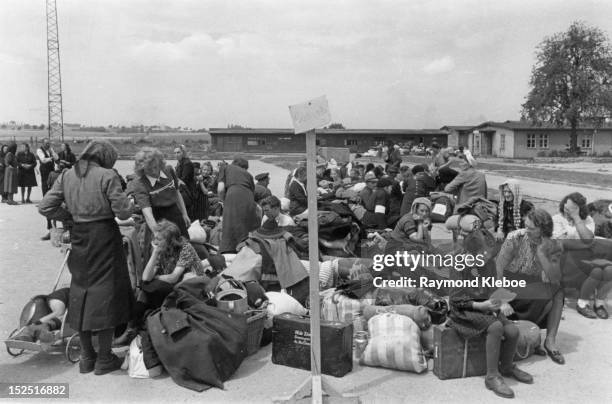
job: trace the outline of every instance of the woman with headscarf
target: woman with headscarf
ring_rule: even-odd
[[[475,169],[477,164],[476,161],[469,150],[465,150],[461,156],[460,165],[461,170],[457,176],[444,188],[444,192],[456,194],[457,196],[456,206],[460,205],[473,197],[478,197],[487,198],[487,186],[485,174]]]
[[[16,156],[17,150],[17,144],[13,142],[8,146],[6,155],[4,157],[5,173],[4,171],[4,190],[7,200],[6,204],[13,205],[19,204],[14,201],[14,194],[16,194],[18,190],[18,165]]]
[[[223,253],[236,251],[236,246],[247,237],[249,232],[258,228],[262,217],[257,213],[256,204],[254,200],[254,179],[248,171],[248,161],[242,158],[236,158],[231,165],[227,165],[220,173],[218,188],[219,195],[224,202],[222,226],[222,237],[219,252]]]
[[[497,232],[495,236],[498,241],[503,241],[510,232],[524,227],[524,222],[523,218],[529,210],[534,208],[533,204],[524,199],[520,190],[520,183],[514,179],[509,179],[499,186],[500,199],[498,213],[499,211]]]
[[[94,140],[87,145],[73,168],[62,173],[55,182],[51,190],[47,192],[39,206],[39,213],[50,219],[63,221],[69,219],[74,221],[71,233],[71,251],[67,262],[72,276],[70,290],[70,309],[67,315],[68,324],[79,333],[81,348],[79,367],[82,374],[94,371],[98,375],[118,370],[123,362],[110,351],[115,327],[129,322],[133,304],[133,294],[120,232],[114,217],[124,220],[130,218],[133,205],[122,191],[120,180],[112,168],[117,158],[117,151],[108,141]],[[92,332],[97,332],[99,348],[97,354],[92,344]]]
[[[22,143],[22,150],[17,155],[17,161],[19,166],[18,177],[18,184],[21,189],[21,195],[22,203],[32,203],[30,199],[32,187],[38,186],[35,173],[35,168],[37,164],[36,156],[30,151],[30,147],[28,143]]]

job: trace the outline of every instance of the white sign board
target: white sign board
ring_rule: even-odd
[[[322,127],[331,123],[331,115],[329,109],[328,102],[325,95],[299,104],[289,106],[290,114],[292,118],[295,131],[296,134],[306,132],[310,130]]]

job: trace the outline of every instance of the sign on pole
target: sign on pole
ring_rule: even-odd
[[[324,95],[317,98],[298,104],[289,106],[290,113],[295,131],[296,134],[302,133],[331,124],[331,115],[329,109],[327,98]]]

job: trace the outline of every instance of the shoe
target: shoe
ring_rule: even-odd
[[[588,305],[583,308],[579,306],[576,307],[577,312],[587,318],[594,319],[598,318],[598,317],[591,307]]]
[[[41,237],[42,242],[43,241],[47,241],[50,240],[50,233],[47,233],[45,236]]]
[[[12,200],[8,200],[6,203],[9,205],[18,205],[18,202],[16,202]]]
[[[32,202],[29,198],[27,199],[26,199],[25,203],[28,204],[32,204]]]
[[[132,341],[138,334],[138,330],[134,328],[128,327],[121,336],[120,336],[113,340],[112,346],[114,347],[123,346],[129,345]]]
[[[603,305],[599,306],[594,306],[594,311],[597,316],[602,319],[608,319],[609,317],[609,315],[606,309]]]
[[[110,357],[106,359],[98,359],[95,363],[95,372],[94,370],[95,375],[103,375],[120,369],[123,362],[123,360],[115,355],[111,353]]]
[[[519,369],[516,365],[512,365],[514,366],[507,372],[499,372],[505,377],[510,377],[522,383],[531,384],[533,383],[533,377],[528,373]]]
[[[544,345],[544,349],[553,362],[557,363],[562,365],[565,364],[565,360],[562,354],[557,350],[549,350],[549,348],[545,346]]]
[[[501,376],[495,376],[491,377],[485,377],[485,384],[486,388],[493,391],[497,395],[504,398],[514,398],[514,394],[513,390],[509,388],[506,384],[504,380]]]
[[[79,364],[79,369],[80,373],[84,374],[87,373],[94,371],[97,357],[95,356],[91,358],[80,357]]]

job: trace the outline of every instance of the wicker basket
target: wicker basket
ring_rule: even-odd
[[[247,340],[247,355],[251,355],[255,353],[259,350],[263,333],[265,320],[268,313],[264,310],[253,310],[246,313],[249,317],[247,319],[247,324],[248,328],[247,331],[248,335]]]

